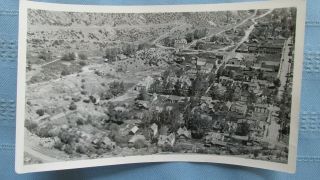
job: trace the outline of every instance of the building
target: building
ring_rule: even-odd
[[[189,97],[185,97],[173,95],[160,95],[160,97],[165,98],[163,99],[167,102],[174,103],[180,103],[189,101],[190,99]]]
[[[240,45],[239,48],[236,49],[236,52],[243,53],[248,53],[248,45],[247,45],[244,43]]]
[[[174,45],[174,47],[180,49],[184,49],[187,44],[188,44],[186,39],[177,39],[179,40],[175,40]]]
[[[226,64],[225,67],[225,69],[234,70],[236,71],[239,70],[246,68],[246,66],[244,65],[240,65]]]
[[[269,116],[269,113],[268,106],[264,104],[254,104],[254,109],[252,113],[252,118],[253,118],[258,121],[267,121]]]
[[[122,60],[120,61],[127,59],[128,57],[123,54],[118,54],[117,56],[117,60]]]
[[[269,113],[269,111],[267,105],[263,104],[255,104],[254,107],[254,112],[261,113]]]
[[[232,58],[228,60],[227,64],[234,65],[242,65],[243,63],[241,59],[236,58]]]
[[[207,65],[206,64],[206,60],[201,58],[198,58],[196,61],[196,65],[200,67]]]
[[[269,40],[259,43],[260,42],[256,43],[248,44],[248,52],[251,53],[268,54],[281,54],[284,46],[285,40],[281,39],[276,39],[278,40]]]
[[[134,89],[137,91],[139,91],[146,90],[146,86],[145,86],[141,84],[137,84]]]
[[[246,115],[246,114],[248,110],[248,108],[246,104],[242,102],[236,102],[232,104],[230,108],[230,111],[240,113],[238,114]]]
[[[214,67],[214,64],[210,63],[206,63],[206,65],[201,67],[201,71],[204,71],[206,73],[210,73]]]

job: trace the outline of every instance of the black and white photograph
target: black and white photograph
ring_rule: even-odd
[[[102,6],[95,12],[93,6],[72,8],[68,5],[58,5],[54,8],[44,3],[28,2],[29,7],[25,9],[23,20],[25,24],[22,37],[25,42],[19,45],[19,71],[18,88],[19,110],[17,115],[19,147],[20,167],[38,167],[57,163],[63,166],[54,168],[46,167],[41,170],[64,169],[63,162],[83,163],[100,159],[99,165],[105,165],[140,162],[177,161],[189,161],[196,162],[199,156],[199,162],[216,162],[272,169],[272,163],[277,170],[291,171],[295,164],[302,57],[302,47],[298,43],[303,44],[303,29],[298,31],[298,15],[303,16],[298,10],[301,2],[286,3],[265,2],[255,6],[245,5],[207,6],[209,5],[165,8],[125,8],[117,13],[117,8],[101,12]],[[136,160],[125,160],[133,156]],[[84,166],[96,166],[92,163]],[[266,162],[269,166],[260,165]],[[79,167],[71,165],[67,168]]]

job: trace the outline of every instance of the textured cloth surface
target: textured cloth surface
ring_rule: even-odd
[[[308,5],[306,26],[304,70],[303,74],[300,123],[299,136],[297,173],[293,175],[289,174],[251,168],[226,165],[193,163],[155,163],[102,167],[28,174],[22,175],[17,175],[14,170],[15,130],[15,114],[16,80],[17,61],[18,11],[19,0],[0,0],[0,179],[6,180],[11,179],[92,179],[179,179],[291,179],[319,179],[320,175],[320,100],[319,94],[320,84],[320,0],[308,0]],[[159,4],[184,4],[193,3],[240,2],[240,0],[135,0],[40,0],[42,1],[63,3],[96,4],[130,5]]]

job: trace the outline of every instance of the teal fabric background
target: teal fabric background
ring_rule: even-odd
[[[308,6],[306,26],[304,70],[303,75],[299,137],[297,173],[293,175],[289,174],[251,168],[226,165],[195,163],[157,163],[126,165],[60,171],[17,175],[14,170],[15,130],[15,112],[16,90],[17,50],[19,0],[0,0],[0,180],[15,179],[80,179],[175,179],[283,179],[303,179],[307,180],[316,179],[320,179],[320,89],[320,0],[308,0]],[[49,2],[91,4],[134,5],[157,4],[187,4],[194,3],[239,2],[245,0],[138,0],[37,0]]]

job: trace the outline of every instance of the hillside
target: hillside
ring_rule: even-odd
[[[213,24],[209,22],[215,22],[215,24],[220,25],[224,23],[228,19],[234,19],[243,18],[249,15],[249,11],[225,12],[207,12],[185,13],[159,13],[138,13],[124,13],[120,14],[112,13],[88,13],[66,12],[59,12],[39,10],[29,10],[28,15],[29,25],[43,25],[66,26],[74,26],[78,25],[95,26],[110,26],[114,27],[124,25],[134,26],[137,25],[152,25],[156,24],[177,23],[185,23],[195,25],[200,25],[204,26]]]

